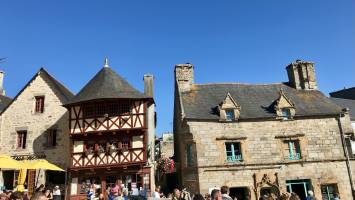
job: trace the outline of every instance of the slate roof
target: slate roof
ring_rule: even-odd
[[[330,96],[333,97],[337,98],[350,99],[355,100],[355,87],[350,88],[337,91],[330,93]]]
[[[349,108],[350,117],[352,121],[355,121],[355,100],[350,99],[346,99],[330,97],[331,100],[339,106],[343,108]]]
[[[119,75],[113,71],[110,67],[103,67],[81,90],[72,100],[67,103],[67,105],[76,103],[98,99],[128,98],[137,99],[152,98],[147,96],[131,86],[128,82]]]
[[[289,86],[285,83],[258,85],[232,83],[220,84],[194,84],[191,91],[189,92],[180,93],[183,106],[183,110],[186,118],[193,119],[219,119],[218,110],[218,106],[223,100],[229,92],[236,102],[241,106],[240,119],[267,118],[276,118],[276,113],[274,109],[274,103],[279,98],[281,88],[285,95],[295,104],[296,116],[308,116],[331,115],[339,114],[341,112],[341,108],[335,104],[328,98],[319,91],[315,90],[297,90]]]
[[[0,112],[10,104],[12,100],[11,98],[3,95],[0,95]]]
[[[53,86],[55,90],[61,94],[59,97],[63,104],[70,100],[70,99],[74,97],[74,94],[69,90],[62,84],[47,72],[44,68],[40,68],[40,69],[28,82],[18,93],[13,99],[13,100],[8,103],[3,109],[0,110],[1,114],[6,111],[6,110],[18,97],[31,83],[37,76],[42,76],[42,77],[44,80],[49,82],[51,86]]]
[[[40,71],[45,80],[49,80],[58,92],[61,93],[61,96],[64,97],[64,103],[68,102],[70,100],[74,97],[74,94],[61,83],[52,76],[43,68],[41,68]]]

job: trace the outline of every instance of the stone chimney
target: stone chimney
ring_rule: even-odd
[[[150,97],[153,97],[154,93],[153,92],[153,82],[154,78],[153,75],[149,74],[145,74],[143,79],[144,81],[144,94],[145,94]]]
[[[0,71],[0,95],[5,95],[5,91],[3,87],[4,72],[2,71]]]
[[[191,90],[191,87],[194,81],[194,67],[192,64],[188,63],[184,64],[179,64],[175,65],[175,82],[180,92],[186,92]]]
[[[289,64],[286,68],[288,74],[289,82],[290,86],[296,88],[294,89],[303,90],[317,90],[318,88],[315,75],[314,63],[300,60],[296,60],[296,62]]]

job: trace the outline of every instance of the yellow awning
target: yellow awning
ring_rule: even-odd
[[[41,159],[37,159],[39,160],[33,160],[29,161],[29,160],[22,161],[22,167],[26,169],[40,169],[56,171],[66,171],[59,167],[51,163],[50,164],[47,160]]]
[[[4,169],[2,168],[9,169],[19,169],[23,168],[22,163],[14,159],[9,156],[5,155],[0,155],[0,169]]]

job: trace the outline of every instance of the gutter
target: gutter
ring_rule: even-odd
[[[352,170],[350,162],[348,148],[347,150],[346,143],[343,128],[341,120],[341,118],[344,113],[338,115],[336,119],[337,119],[340,132],[341,139],[344,152],[346,159],[346,164],[349,178],[352,192],[353,199],[355,199],[355,193],[353,177]]]

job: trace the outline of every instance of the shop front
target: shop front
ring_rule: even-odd
[[[134,166],[112,169],[108,168],[98,169],[91,169],[72,171],[70,172],[69,185],[69,192],[71,200],[80,200],[87,197],[89,191],[93,192],[93,195],[98,198],[101,193],[107,200],[107,198],[111,188],[115,186],[118,181],[122,183],[121,187],[128,191],[130,195],[146,195],[150,188],[150,168],[137,165],[138,166]]]

